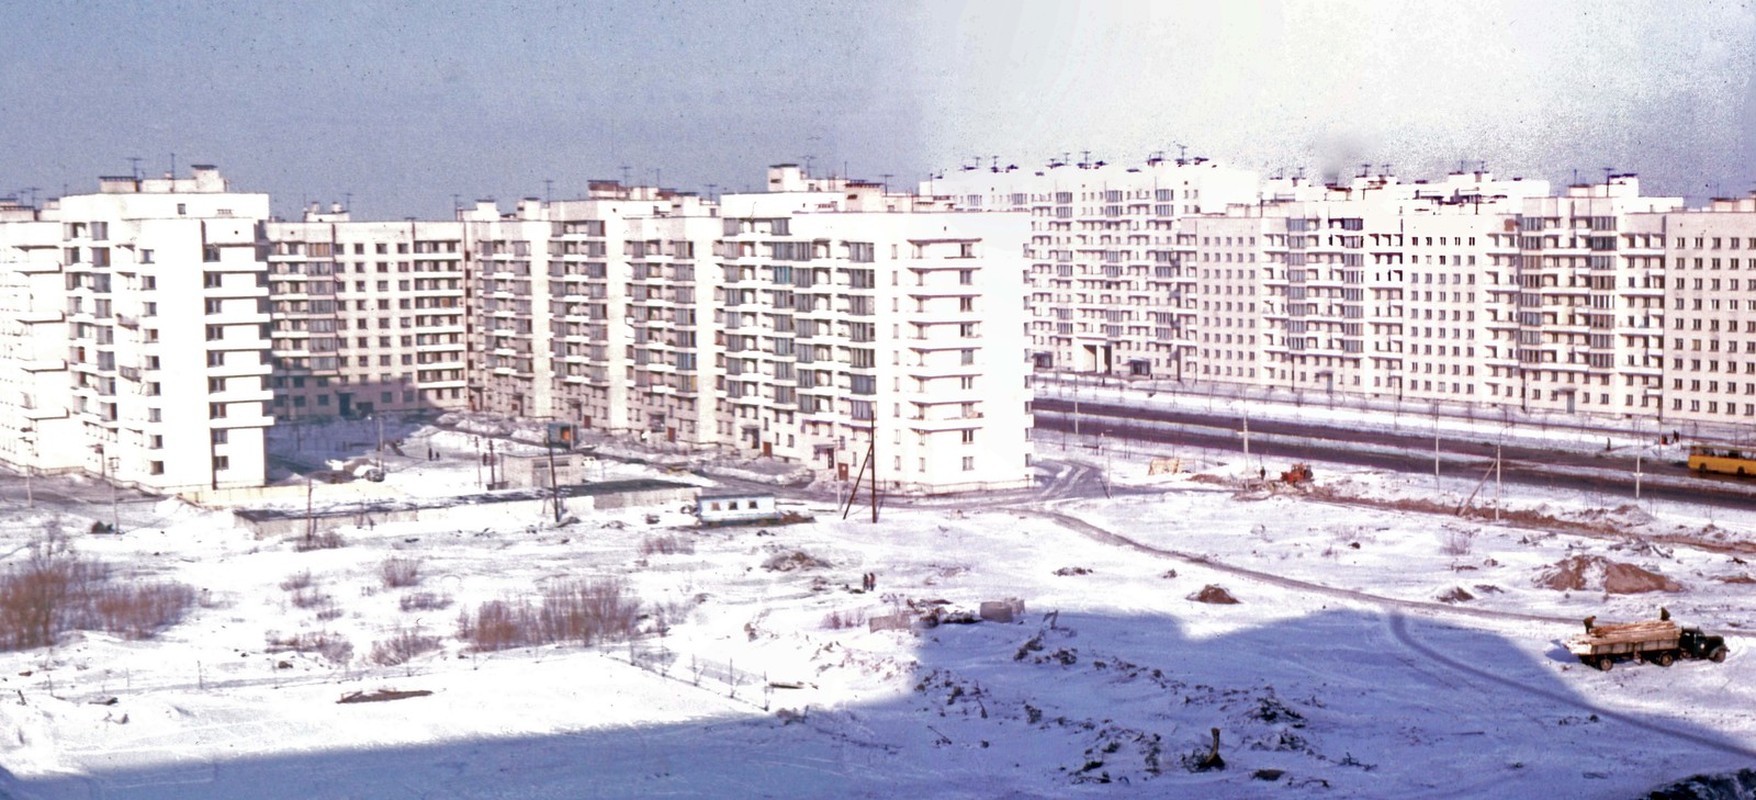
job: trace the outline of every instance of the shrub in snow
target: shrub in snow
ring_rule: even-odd
[[[489,601],[478,606],[473,614],[466,609],[459,616],[458,637],[478,650],[490,651],[543,643],[576,642],[583,645],[629,638],[635,631],[641,604],[620,579],[597,579],[560,583],[545,590],[540,606],[527,599]]]
[[[421,579],[420,570],[421,563],[419,559],[393,556],[385,559],[380,566],[380,574],[383,584],[386,588],[402,588],[411,587],[419,584]]]
[[[439,637],[421,634],[418,629],[399,628],[391,638],[374,643],[370,657],[372,662],[381,666],[394,666],[403,664],[418,656],[441,648]]]
[[[283,638],[271,632],[266,639],[269,652],[290,651],[301,653],[316,653],[336,666],[344,665],[351,659],[353,647],[350,641],[344,637],[324,631],[307,631]]]
[[[403,612],[438,610],[449,608],[453,603],[453,599],[448,595],[441,595],[430,592],[413,592],[403,596],[400,601],[400,607]]]
[[[339,533],[332,531],[328,531],[309,536],[300,537],[294,540],[294,548],[296,552],[308,552],[316,550],[337,549],[344,546],[345,542]]]
[[[288,592],[310,588],[313,584],[313,579],[310,570],[305,570],[298,573],[293,574],[279,584],[281,589]]]
[[[863,610],[856,609],[847,611],[837,610],[832,611],[823,619],[823,626],[829,629],[838,630],[865,626],[867,621],[866,614]]]
[[[29,543],[24,561],[11,565],[0,578],[0,649],[24,649],[53,645],[61,633],[70,630],[99,630],[132,639],[145,639],[180,621],[195,601],[196,592],[186,585],[170,582],[111,582],[112,572],[107,564],[79,557],[56,528],[49,529],[46,536]]]
[[[649,556],[655,554],[692,554],[696,548],[690,539],[672,534],[645,537],[640,544],[640,555]]]

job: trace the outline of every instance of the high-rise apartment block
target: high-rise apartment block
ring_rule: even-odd
[[[885,191],[879,184],[810,177],[791,165],[772,168],[767,192],[729,195],[711,202],[692,194],[599,181],[583,200],[525,201],[507,215],[488,202],[461,213],[473,254],[473,407],[500,413],[577,422],[584,427],[661,442],[813,464],[826,473],[853,479],[864,466],[893,488],[931,491],[1028,485],[1029,370],[1025,355],[1020,277],[1027,228],[1023,215],[958,212],[942,201]]]
[[[1043,169],[971,168],[922,184],[965,208],[1029,208],[1033,227],[1030,261],[1031,344],[1037,369],[1303,392],[1335,393],[1677,423],[1725,424],[1756,415],[1756,305],[1745,294],[1756,286],[1738,267],[1756,267],[1756,206],[1748,199],[1715,201],[1708,209],[1686,209],[1681,198],[1642,196],[1636,177],[1619,174],[1552,193],[1547,183],[1459,171],[1436,181],[1403,182],[1382,173],[1323,183],[1218,171],[1202,161],[1153,159],[1139,166],[1052,163]],[[1183,199],[1185,175],[1195,207],[1147,205],[1147,198]],[[1138,333],[1144,319],[1153,333],[1144,343]]]
[[[466,408],[469,400],[466,390],[466,251],[463,224],[455,221],[356,222],[339,206],[325,211],[312,207],[299,222],[272,221],[265,226],[275,368],[272,382],[274,415],[280,420]]]
[[[894,489],[932,492],[1029,484],[1032,373],[1054,372],[1626,418],[1633,424],[1713,426],[1719,436],[1756,417],[1756,200],[1747,197],[1687,210],[1680,198],[1646,197],[1630,174],[1568,187],[1461,171],[1429,183],[1366,172],[1347,180],[1268,179],[1200,159],[1151,159],[1139,165],[1052,162],[1042,169],[968,168],[904,192],[782,165],[769,169],[767,191],[714,197],[600,180],[578,199],[464,206],[451,220],[355,221],[345,208],[311,206],[297,222],[270,219],[267,195],[232,192],[214,167],[196,166],[188,178],[100,178],[98,191],[37,204],[0,200],[0,462],[35,471],[81,471],[162,492],[261,485],[267,473],[263,430],[274,422],[456,409],[558,421],[659,445],[797,462],[846,480],[865,474]]]
[[[262,227],[269,216],[268,195],[231,192],[215,167],[196,165],[191,178],[102,177],[98,193],[67,196],[38,209],[13,205],[0,210],[0,273],[7,304],[0,327],[0,458],[19,468],[54,471],[81,470],[158,491],[259,486],[265,478],[264,431],[270,424],[270,313]]]

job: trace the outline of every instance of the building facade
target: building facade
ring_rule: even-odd
[[[1,343],[8,441],[0,452],[14,467],[47,471],[78,470],[155,491],[259,486],[266,478],[264,431],[271,424],[269,336],[270,314],[263,227],[270,214],[268,195],[232,192],[216,168],[197,164],[188,178],[102,177],[97,193],[69,195],[38,209],[8,208],[0,233],[6,249],[0,265],[10,296]]]

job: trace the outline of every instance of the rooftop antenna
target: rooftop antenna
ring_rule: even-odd
[[[350,213],[351,213],[351,202],[352,192],[344,192],[344,211]]]
[[[453,209],[454,213],[461,209],[461,195],[457,193],[452,194],[453,202]]]
[[[654,168],[654,174],[653,185],[655,189],[662,185],[662,168]]]
[[[1485,160],[1478,160],[1478,171],[1485,174],[1487,172],[1486,168],[1486,164]]]
[[[1361,163],[1361,171],[1358,177],[1364,178],[1369,177],[1371,165],[1370,163]]]
[[[812,174],[814,155],[807,154],[803,158],[805,165],[805,172],[806,176],[810,176]]]
[[[707,184],[708,192],[708,200],[711,202],[715,200],[715,192],[718,186],[715,182]]]
[[[891,173],[881,173],[880,176],[882,180],[883,191],[887,193],[888,191],[888,181],[894,175]]]
[[[131,177],[136,180],[140,179],[139,164],[143,159],[140,157],[130,157],[126,159],[131,163]]]
[[[1601,168],[1605,175],[1605,185],[1609,187],[1613,174],[1613,167],[1610,166],[1606,166]]]
[[[174,178],[176,171],[176,156],[173,151],[170,155],[170,177]]]
[[[551,179],[544,179],[543,181],[545,188],[545,204],[552,202],[552,188],[554,181]]]
[[[625,186],[628,185],[631,167],[627,165],[620,166],[621,176],[621,185]]]
[[[1458,163],[1458,168],[1457,172],[1461,174],[1467,171],[1466,169],[1467,161],[1462,159],[1460,159]]]
[[[1177,161],[1178,165],[1182,165],[1186,162],[1187,158],[1186,156],[1187,146],[1181,143],[1176,143],[1175,145],[1179,151],[1179,155]]]
[[[1090,150],[1082,150],[1082,161],[1077,165],[1081,168],[1088,168],[1090,163]]]
[[[41,187],[31,186],[25,188],[30,194],[30,204],[33,208],[36,206],[37,194]]]
[[[1572,176],[1571,185],[1579,185],[1578,173],[1578,169],[1576,167],[1572,169]]]

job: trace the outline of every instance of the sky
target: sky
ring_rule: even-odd
[[[39,198],[92,189],[99,174],[157,173],[215,162],[239,189],[273,193],[277,213],[292,214],[306,201],[348,201],[359,218],[446,217],[455,198],[577,197],[590,179],[623,178],[703,192],[760,188],[768,163],[809,163],[814,171],[911,184],[930,173],[981,160],[1034,165],[1065,153],[1122,162],[1179,151],[1271,172],[1350,175],[1365,162],[1416,178],[1482,162],[1495,173],[1565,181],[1601,178],[1604,168],[1641,173],[1650,191],[1698,197],[1756,188],[1756,12],[1748,3],[1300,1],[1215,3],[813,2],[342,2],[47,2],[0,6],[0,196],[36,187]]]

